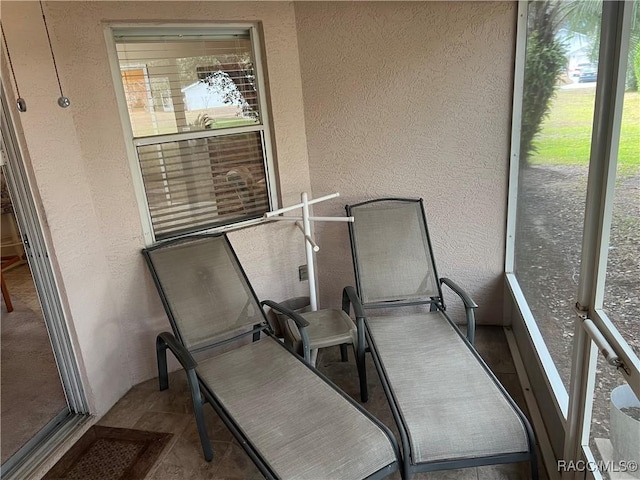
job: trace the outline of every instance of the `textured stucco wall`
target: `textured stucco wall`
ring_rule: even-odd
[[[481,306],[478,313],[480,323],[502,322],[502,287],[512,82],[516,20],[516,2],[299,2],[295,4],[312,188],[315,196],[339,190],[341,197],[330,205],[316,208],[316,214],[344,214],[344,204],[382,196],[424,197],[440,275],[451,277],[465,287]],[[338,305],[341,286],[354,283],[346,228],[343,224],[326,224],[318,226],[318,265],[322,305]]]
[[[156,333],[169,327],[140,252],[144,242],[104,38],[104,22],[115,21],[262,21],[275,140],[283,204],[298,201],[300,191],[310,189],[295,19],[291,2],[119,2],[45,2],[45,8],[64,93],[71,99],[72,107],[63,110],[55,104],[59,94],[38,3],[3,1],[1,14],[22,96],[28,101],[28,112],[16,116],[24,133],[36,187],[41,199],[68,311],[68,318],[82,367],[93,412],[102,415],[130,386],[155,375],[154,342]],[[236,232],[229,235],[260,297],[279,300],[304,293],[307,286],[297,280],[297,265],[304,263],[301,237],[293,225],[273,224]]]

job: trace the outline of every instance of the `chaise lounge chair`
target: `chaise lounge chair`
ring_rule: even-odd
[[[401,437],[404,479],[413,473],[503,463],[530,461],[532,478],[537,478],[534,434],[528,421],[472,346],[475,326],[473,300],[448,278],[438,278],[430,242],[422,199],[380,199],[347,206],[347,215],[356,218],[349,228],[357,288],[345,287],[343,295],[343,310],[355,309],[358,337],[357,363],[361,381],[362,400],[367,402],[365,360],[365,345],[370,350]],[[442,293],[442,285],[446,285],[456,293],[464,303],[467,321],[467,338],[448,316]]]
[[[166,349],[170,349],[186,371],[192,396],[194,412],[205,459],[211,461],[213,453],[204,421],[203,402],[209,402],[266,478],[301,479],[376,479],[384,477],[399,469],[397,444],[391,432],[309,365],[309,348],[305,327],[308,323],[297,314],[270,302],[263,302],[284,312],[297,323],[304,343],[304,359],[293,353],[274,337],[265,315],[226,236],[200,236],[168,242],[143,250],[173,330],[159,335],[156,342],[160,390],[168,388]],[[222,353],[206,356],[213,351]]]

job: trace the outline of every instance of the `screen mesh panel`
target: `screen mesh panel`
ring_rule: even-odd
[[[220,236],[185,240],[152,250],[148,252],[155,272],[185,346],[190,350],[208,344],[246,328],[264,322],[264,316],[248,285],[225,237]]]
[[[356,273],[359,279],[360,293],[363,303],[367,304],[400,300],[408,301],[428,298],[439,294],[426,232],[426,226],[419,201],[385,201],[365,204],[351,208],[350,213],[355,219],[352,230],[358,269]]]

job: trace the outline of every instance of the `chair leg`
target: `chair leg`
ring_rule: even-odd
[[[0,276],[1,288],[2,296],[4,300],[6,308],[8,313],[12,312],[14,310],[10,297],[5,281],[0,272]]]
[[[168,389],[169,385],[168,379],[167,358],[166,351],[168,347],[165,341],[159,336],[158,336],[156,340],[156,350],[158,371],[159,389],[161,391]]]
[[[530,440],[530,460],[531,480],[538,480],[539,476],[538,469],[538,465],[536,447],[535,440],[533,437],[531,429],[528,429],[528,432]]]
[[[348,353],[347,344],[341,344],[340,347],[341,357],[341,361],[344,362],[348,362]]]
[[[187,374],[190,387],[193,404],[194,414],[202,447],[205,460],[209,463],[213,458],[213,453],[208,435],[206,430],[206,426],[204,417],[203,404],[199,383],[195,371],[191,369],[187,371]]]
[[[364,325],[362,325],[363,328],[358,328],[358,340],[356,348],[356,361],[360,384],[360,389],[361,401],[365,404],[368,400],[368,392],[366,370],[365,348],[366,349],[364,332]]]
[[[531,462],[531,476],[532,480],[538,480],[539,476],[538,477],[538,472],[537,461],[534,459],[532,459]]]

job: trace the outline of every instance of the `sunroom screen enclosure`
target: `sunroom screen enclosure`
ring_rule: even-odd
[[[632,462],[638,459],[621,457],[618,427],[609,412],[615,410],[610,399],[616,387],[640,396],[638,351],[640,298],[640,216],[638,186],[640,179],[640,99],[632,70],[634,62],[627,62],[637,45],[630,42],[640,27],[635,2],[589,2],[588,9],[576,8],[576,2],[520,2],[519,53],[515,97],[512,176],[507,271],[508,284],[526,328],[526,343],[519,339],[523,351],[532,343],[544,379],[541,383],[535,371],[529,371],[556,458],[568,461],[582,459],[590,462],[591,475],[609,477],[607,462]],[[548,110],[530,144],[531,119],[537,106],[534,99],[544,68],[557,68]],[[571,478],[575,472],[563,472],[563,477]]]

